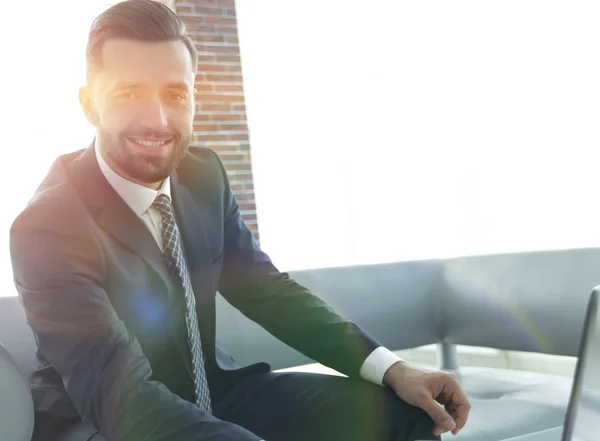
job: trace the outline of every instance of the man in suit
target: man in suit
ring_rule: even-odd
[[[442,432],[457,433],[467,421],[470,405],[455,377],[444,372],[427,372],[408,365],[349,320],[343,318],[276,267],[258,246],[241,218],[222,163],[211,150],[190,146],[194,113],[197,54],[179,19],[169,8],[151,0],[129,0],[113,6],[96,19],[88,36],[88,84],[79,91],[84,116],[97,128],[94,142],[86,149],[59,157],[24,211],[15,220],[9,237],[15,282],[37,343],[40,366],[32,376],[32,392],[36,409],[35,439],[50,440],[81,421],[99,432],[93,440],[124,441],[319,441],[404,441],[439,438]],[[349,378],[303,373],[276,373],[264,362],[241,368],[215,341],[215,297],[217,290],[237,309],[286,343]]]

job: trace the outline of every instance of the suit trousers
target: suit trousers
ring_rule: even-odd
[[[217,417],[237,424],[249,430],[267,441],[395,441],[440,440],[439,436],[433,435],[434,422],[422,409],[411,406],[400,399],[391,388],[372,384],[366,381],[337,376],[298,372],[270,372],[254,376],[231,388],[214,406],[214,412]]]
[[[248,376],[242,381],[219,388],[213,395],[213,413],[217,418],[240,425],[267,441],[397,441],[440,440],[439,436],[433,436],[434,422],[425,412],[404,402],[388,387],[375,385],[365,381],[336,376],[298,372],[270,372]],[[65,439],[61,436],[56,437],[60,431],[60,421],[53,418],[48,420],[38,419],[33,440],[44,440]],[[91,437],[92,441],[106,441],[100,434]],[[90,435],[86,433],[82,438],[87,441]],[[72,420],[63,422],[72,426]]]

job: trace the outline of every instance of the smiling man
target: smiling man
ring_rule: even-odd
[[[256,243],[241,217],[224,168],[216,154],[203,147],[190,147],[195,105],[196,51],[177,16],[168,7],[150,0],[127,0],[105,11],[93,23],[88,42],[88,83],[79,93],[86,119],[97,128],[95,140],[88,148],[59,157],[27,207],[16,219],[10,233],[14,278],[30,325],[37,339],[40,366],[32,376],[32,392],[36,409],[34,440],[181,441],[386,441],[434,440],[444,431],[458,432],[467,421],[470,405],[455,377],[443,372],[428,372],[409,366],[356,325],[340,316],[313,294],[278,270]],[[346,374],[348,378],[304,373],[275,373],[263,362],[241,368],[215,341],[215,297],[218,290],[237,309],[286,343],[327,366]]]

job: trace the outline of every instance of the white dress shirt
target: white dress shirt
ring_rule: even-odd
[[[160,213],[151,205],[159,194],[166,194],[171,200],[170,180],[166,179],[159,190],[154,190],[130,181],[120,176],[107,165],[98,148],[95,148],[96,156],[100,169],[107,180],[123,200],[144,223],[148,228],[162,251],[162,219]],[[360,369],[361,378],[382,386],[383,376],[389,367],[402,359],[385,347],[378,347],[367,357]]]

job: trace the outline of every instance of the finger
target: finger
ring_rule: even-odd
[[[458,433],[466,424],[471,407],[469,400],[459,386],[456,390],[452,396],[451,404],[454,418],[456,425],[455,429],[453,430],[453,434]]]
[[[455,435],[464,427],[467,421],[470,410],[470,405],[457,405],[455,410],[453,412],[454,419],[456,426],[452,433]]]
[[[469,401],[466,395],[462,389],[459,382],[455,379],[451,384],[449,394],[451,397],[451,401],[458,405],[463,404],[469,404]]]
[[[444,407],[446,411],[447,412],[451,415],[453,419],[456,419],[456,406],[454,403],[450,402],[449,402]]]
[[[469,401],[458,380],[454,375],[444,385],[444,389],[440,395],[435,399],[444,405],[449,414],[452,416],[456,426],[452,429],[452,433],[456,435],[465,425],[467,421],[471,406]]]
[[[437,436],[438,435],[445,432],[454,430],[456,426],[453,418],[429,396],[424,399],[420,406],[433,420],[435,424],[434,434]]]

